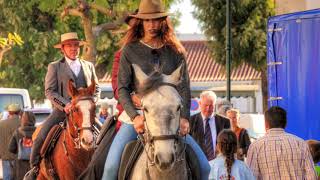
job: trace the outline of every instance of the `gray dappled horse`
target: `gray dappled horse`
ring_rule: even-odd
[[[143,95],[142,100],[142,106],[144,111],[145,121],[145,127],[146,131],[143,137],[144,141],[144,151],[137,161],[134,167],[131,175],[131,179],[136,180],[169,180],[184,180],[188,179],[185,157],[185,145],[181,142],[182,137],[179,137],[178,132],[180,124],[180,111],[182,107],[182,100],[178,92],[175,87],[180,82],[181,74],[181,66],[174,71],[171,75],[166,75],[158,73],[154,73],[148,77],[137,65],[133,65],[138,86],[138,93]]]

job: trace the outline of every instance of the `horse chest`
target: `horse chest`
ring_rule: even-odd
[[[176,163],[174,167],[171,170],[162,172],[157,169],[156,166],[152,165],[148,165],[148,169],[147,166],[147,157],[145,152],[144,151],[135,165],[133,171],[132,170],[131,180],[184,180],[188,179],[186,165],[185,161],[181,161]]]

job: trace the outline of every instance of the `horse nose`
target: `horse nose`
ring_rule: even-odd
[[[168,167],[172,167],[171,166],[174,161],[174,156],[173,154],[169,154],[167,158],[164,158],[161,154],[157,154],[156,156],[155,154],[155,163],[159,165],[160,169],[164,170],[170,168]]]
[[[93,143],[93,141],[89,141],[88,143],[85,139],[86,138],[81,138],[81,142],[85,145],[87,146],[91,146]]]

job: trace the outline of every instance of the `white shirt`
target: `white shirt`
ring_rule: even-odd
[[[215,119],[214,114],[213,114],[208,118],[210,118],[209,120],[209,124],[211,131],[213,145],[213,149],[215,153],[215,151],[217,138]],[[203,128],[205,133],[206,123],[206,118],[201,114],[203,121],[203,126],[204,126]]]
[[[65,57],[66,60],[70,68],[77,77],[81,69],[81,64],[78,58],[76,60],[72,60],[67,57]]]

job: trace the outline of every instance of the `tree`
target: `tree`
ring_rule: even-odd
[[[0,67],[1,65],[1,64],[3,57],[5,53],[12,49],[13,46],[17,45],[22,46],[23,42],[21,38],[18,34],[14,33],[15,34],[9,33],[7,38],[4,38],[0,37]]]
[[[231,28],[232,38],[232,67],[236,67],[245,62],[251,65],[252,67],[261,72],[262,84],[262,90],[264,98],[263,108],[267,108],[267,87],[266,64],[266,40],[267,18],[274,15],[274,4],[273,0],[231,0],[231,7],[232,17],[231,22],[232,30]],[[208,44],[214,58],[220,64],[225,65],[226,61],[226,0],[191,0],[196,7],[194,14],[199,20],[206,36],[209,39]]]
[[[58,50],[53,49],[53,45],[59,42],[60,34],[65,32],[72,31],[77,32],[81,39],[87,40],[90,44],[84,50],[82,56],[95,63],[96,69],[98,74],[102,75],[102,73],[111,68],[114,51],[120,48],[118,44],[121,34],[112,32],[112,30],[125,27],[122,22],[123,18],[126,13],[134,11],[139,5],[139,0],[74,0],[70,1],[58,0],[31,0],[22,2],[19,0],[0,0],[0,37],[4,37],[9,32],[14,32],[20,35],[25,42],[22,47],[14,47],[3,56],[2,64],[0,67],[0,84],[4,87],[15,87],[28,89],[33,99],[41,101],[44,97],[44,77],[49,63],[60,58],[61,54]],[[166,0],[165,3],[168,8],[175,0]]]

